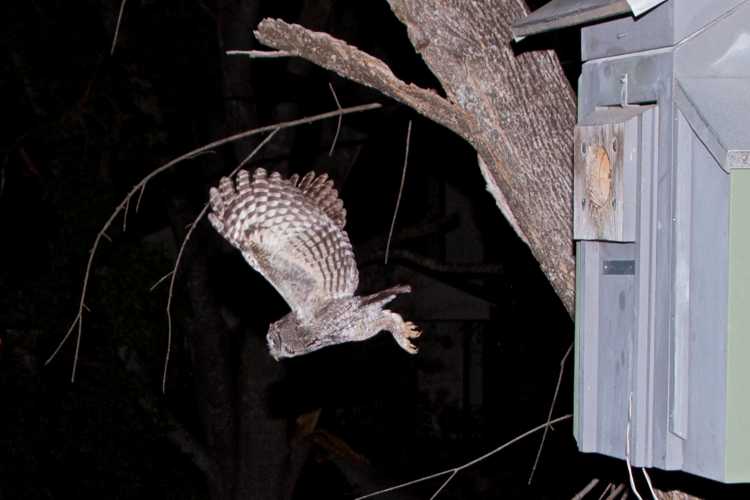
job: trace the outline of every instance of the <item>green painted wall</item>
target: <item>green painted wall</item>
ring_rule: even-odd
[[[729,252],[729,311],[727,351],[727,403],[726,448],[726,482],[750,482],[750,170],[733,170],[731,174],[731,192],[729,234],[730,247]]]

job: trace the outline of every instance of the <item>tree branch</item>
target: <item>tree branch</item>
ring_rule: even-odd
[[[526,12],[519,0],[467,2],[460,7],[449,1],[390,0],[391,9],[407,28],[412,43],[441,83],[448,97],[442,98],[434,92],[400,81],[385,63],[334,37],[275,19],[264,19],[254,34],[265,45],[299,56],[351,80],[376,89],[457,133],[475,148],[479,157],[482,174],[501,211],[521,238],[529,247],[569,312],[574,311],[575,269],[572,238],[572,170],[571,166],[572,128],[575,122],[575,101],[554,54],[547,50],[516,56],[510,46],[510,21]]]
[[[513,444],[553,424],[570,419],[573,416],[569,414],[557,418],[523,433],[492,450],[459,466],[413,480],[357,497],[355,500],[361,500],[396,490],[449,474],[448,480],[444,481],[432,496],[431,500],[435,498],[458,472],[470,467],[492,456]]]
[[[312,31],[295,24],[290,24],[278,19],[263,19],[254,33],[258,40],[266,45],[289,54],[304,58],[341,76],[366,86],[373,88],[413,109],[424,116],[443,125],[464,137],[470,134],[477,126],[469,115],[461,109],[431,90],[408,84],[397,78],[384,62],[348,44],[325,33]]]

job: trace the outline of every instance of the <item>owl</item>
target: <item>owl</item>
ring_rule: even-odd
[[[246,261],[270,283],[290,306],[291,312],[268,327],[267,342],[271,355],[277,360],[309,353],[330,345],[367,339],[382,331],[388,331],[403,349],[412,354],[418,351],[410,339],[420,336],[420,330],[412,323],[384,307],[398,295],[411,292],[410,286],[398,285],[367,296],[355,295],[359,278],[351,243],[345,230],[346,212],[336,190],[326,174],[317,175],[312,171],[300,179],[296,174],[286,179],[277,172],[270,173],[259,167],[251,176],[245,169],[238,172],[235,182],[225,177],[220,180],[218,187],[210,189],[210,223],[230,244],[239,249]]]

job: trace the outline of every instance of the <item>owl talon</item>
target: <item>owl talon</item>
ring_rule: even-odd
[[[408,338],[416,338],[420,337],[422,333],[418,326],[414,324],[414,323],[410,321],[405,321],[404,336]]]
[[[407,321],[402,324],[404,325],[399,334],[394,336],[399,345],[405,350],[411,354],[417,354],[418,348],[408,339],[417,338],[421,335],[421,331],[414,323]]]
[[[404,342],[400,344],[402,348],[408,352],[410,354],[415,354],[418,352],[418,348],[408,341],[404,341]]]

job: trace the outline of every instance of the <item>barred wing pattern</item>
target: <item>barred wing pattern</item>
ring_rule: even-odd
[[[332,299],[352,296],[358,285],[358,273],[350,241],[344,229],[346,212],[336,190],[326,174],[316,176],[312,171],[300,179],[296,174],[285,180],[277,171],[270,174],[258,167],[251,176],[243,169],[237,175],[235,183],[227,177],[222,178],[218,188],[210,189],[210,203],[212,211],[208,216],[210,223],[224,238],[241,251],[247,262],[270,282],[300,318],[310,318],[321,307]]]

